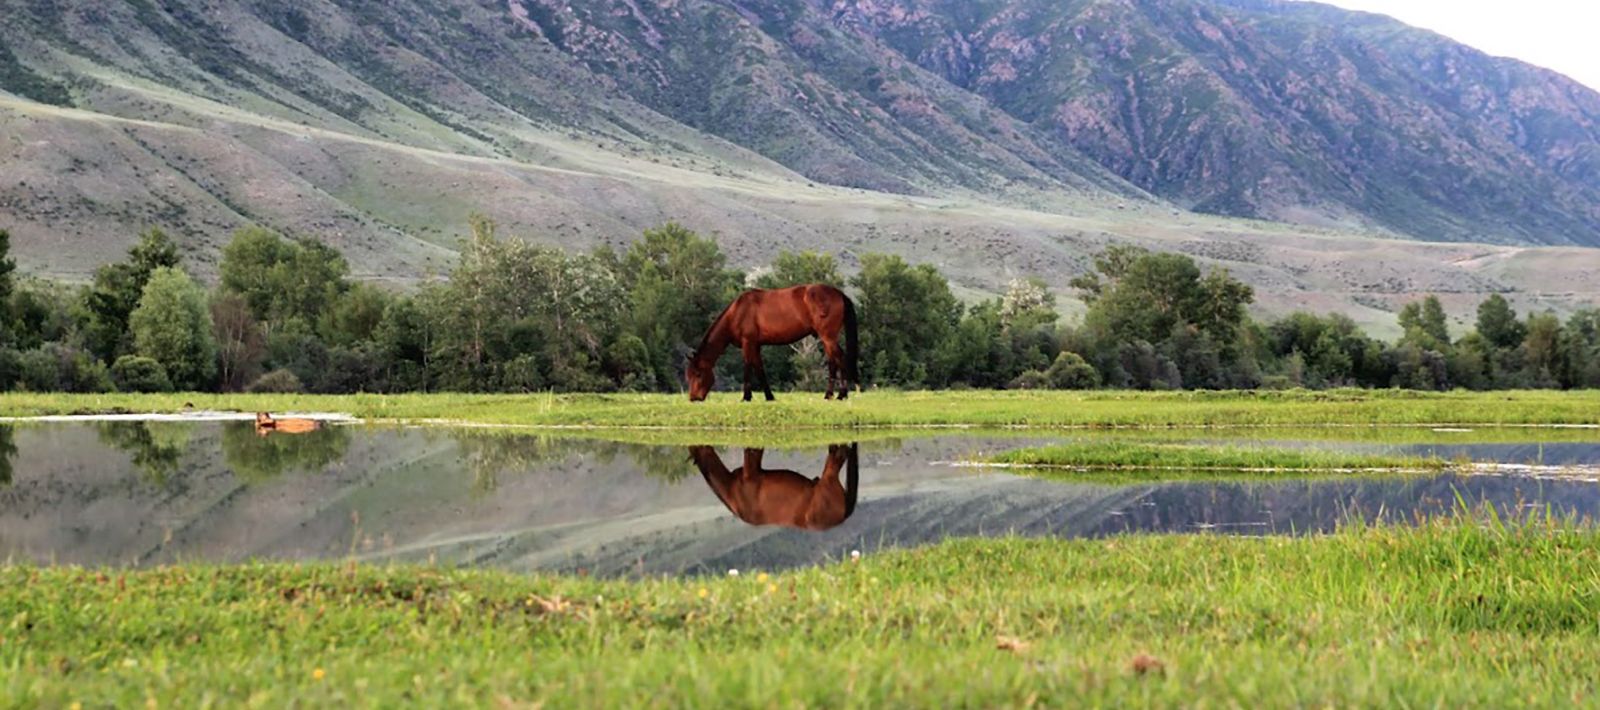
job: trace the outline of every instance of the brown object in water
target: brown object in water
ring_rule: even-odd
[[[762,465],[763,449],[744,449],[744,466],[730,471],[711,446],[690,447],[691,457],[714,493],[735,516],[749,525],[773,525],[812,530],[825,530],[839,525],[853,513],[856,506],[859,474],[857,447],[852,444],[830,446],[821,476],[814,479],[789,470],[765,469]],[[845,469],[845,481],[840,481],[840,470]]]
[[[312,419],[301,418],[275,419],[269,414],[265,412],[260,412],[256,415],[255,426],[257,434],[264,436],[272,432],[291,434],[300,434],[318,430],[322,427],[322,422]]]

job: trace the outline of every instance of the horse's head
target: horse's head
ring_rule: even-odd
[[[692,352],[688,358],[685,373],[690,401],[695,402],[704,401],[707,397],[714,382],[714,363],[703,363],[698,352]]]

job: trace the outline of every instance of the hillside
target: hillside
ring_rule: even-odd
[[[0,0],[0,217],[26,270],[76,279],[119,253],[145,225],[162,225],[193,249],[190,263],[207,274],[231,230],[252,223],[321,238],[345,251],[363,278],[408,281],[446,270],[469,212],[486,212],[511,233],[571,247],[625,243],[643,228],[672,218],[719,237],[738,265],[758,265],[783,249],[891,252],[942,266],[963,290],[990,291],[1017,275],[1040,275],[1061,289],[1106,242],[1125,241],[1188,252],[1256,284],[1264,310],[1337,309],[1383,327],[1397,303],[1420,291],[1441,291],[1459,314],[1486,292],[1509,292],[1520,307],[1567,307],[1600,299],[1600,252],[1535,245],[1600,245],[1600,97],[1552,73],[1486,56],[1391,22],[1298,3],[1168,0],[1148,2],[700,0],[561,3],[545,0],[260,1]]]
[[[1012,116],[1056,135],[1138,186],[1196,211],[1315,224],[1373,227],[1426,239],[1600,245],[1600,95],[1563,76],[1511,60],[1497,58],[1385,18],[1312,3],[1265,0],[844,0],[836,4],[841,21],[895,48],[920,65],[988,99]]]

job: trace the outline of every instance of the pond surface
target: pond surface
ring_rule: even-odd
[[[638,445],[471,429],[332,426],[310,434],[258,436],[248,422],[163,423],[119,422],[0,425],[0,559],[48,564],[139,565],[205,561],[346,559],[420,561],[613,575],[726,573],[727,569],[781,569],[959,536],[1100,536],[1136,531],[1171,531],[1204,534],[1299,534],[1332,530],[1353,517],[1399,521],[1454,511],[1460,501],[1492,504],[1509,513],[1535,508],[1592,521],[1600,512],[1600,482],[1501,475],[1440,474],[1393,477],[1302,477],[1152,482],[1118,474],[1065,482],[952,466],[948,462],[977,454],[1076,437],[944,435],[762,452],[737,448]],[[1541,430],[1483,436],[1451,434],[1444,443],[1259,440],[1288,445],[1410,451],[1515,463],[1591,464],[1600,461],[1600,433],[1540,444]],[[740,476],[741,469],[761,469],[761,476]]]

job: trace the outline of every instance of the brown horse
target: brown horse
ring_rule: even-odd
[[[851,300],[837,288],[820,283],[779,289],[747,291],[734,300],[716,319],[688,360],[686,374],[691,402],[705,400],[713,384],[715,363],[731,343],[740,347],[744,362],[744,401],[752,400],[752,374],[758,377],[768,402],[774,399],[761,357],[761,346],[790,344],[814,334],[823,344],[828,368],[826,399],[833,399],[837,383],[839,400],[845,399],[852,384],[858,382],[859,349],[855,309]]]
[[[285,419],[275,419],[269,414],[265,412],[258,412],[255,421],[255,428],[257,435],[266,436],[270,433],[299,434],[315,431],[321,428],[322,422],[312,419],[295,418]]]
[[[859,483],[859,464],[856,444],[830,446],[821,477],[813,479],[793,471],[762,468],[763,449],[744,449],[744,465],[730,472],[713,448],[708,446],[690,447],[690,454],[709,486],[726,507],[743,522],[756,526],[776,525],[809,530],[825,530],[837,526],[853,514],[856,505]],[[842,467],[846,469],[845,485],[841,485],[839,473]]]

